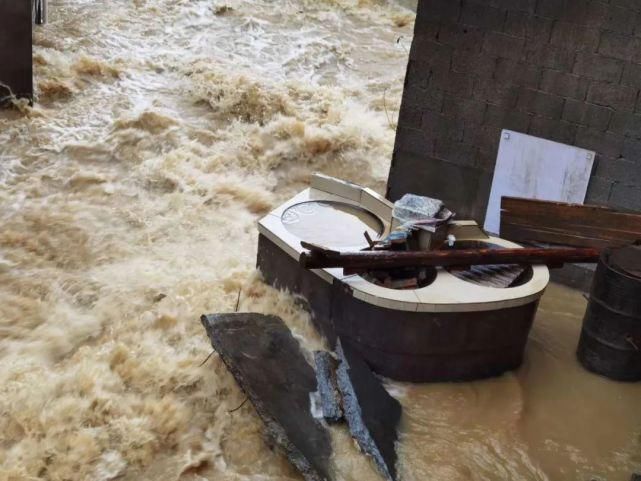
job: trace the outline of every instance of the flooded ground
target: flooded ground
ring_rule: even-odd
[[[355,0],[212,1],[208,0],[50,0],[50,24],[36,30],[34,57],[38,102],[0,115],[0,480],[293,480],[301,478],[265,440],[257,417],[245,399],[216,355],[206,360],[211,349],[198,318],[204,312],[233,311],[241,289],[240,309],[280,314],[308,348],[322,344],[292,298],[263,286],[254,270],[258,218],[305,185],[311,172],[316,170],[384,190],[413,23],[413,13],[397,5]],[[545,296],[527,351],[527,362],[519,372],[479,383],[421,386],[391,385],[405,409],[399,464],[405,480],[627,480],[632,470],[641,468],[641,387],[610,382],[580,370],[573,356],[585,302],[579,293],[553,286]],[[370,463],[360,456],[344,428],[335,428],[336,466],[341,480],[379,480]]]

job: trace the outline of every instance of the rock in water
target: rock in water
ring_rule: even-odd
[[[397,480],[396,463],[397,457],[395,447],[397,439],[397,428],[400,420],[402,408],[399,402],[388,394],[382,384],[359,355],[347,343],[342,343],[339,338],[337,345],[337,352],[340,362],[337,373],[338,383],[343,399],[344,414],[351,432],[363,452],[372,457],[380,471],[388,480],[393,481]]]
[[[268,432],[278,445],[282,447],[290,460],[301,472],[307,481],[317,481],[332,480],[330,460],[332,450],[329,432],[320,422],[313,418],[310,409],[310,396],[317,388],[315,372],[305,359],[298,343],[282,320],[278,317],[249,313],[233,313],[202,316],[201,320],[215,349],[248,397],[266,426]]]
[[[341,405],[341,398],[336,377],[337,363],[332,354],[326,351],[315,351],[314,354],[318,390],[320,397],[323,416],[329,423],[336,423],[342,420],[343,416]]]

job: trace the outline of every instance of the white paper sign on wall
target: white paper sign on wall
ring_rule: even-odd
[[[501,137],[484,227],[490,233],[498,234],[500,229],[500,205],[502,196],[511,196],[582,204],[584,202],[595,156],[595,152],[503,129]]]

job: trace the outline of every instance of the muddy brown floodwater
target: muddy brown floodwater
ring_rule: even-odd
[[[211,348],[198,319],[203,312],[233,311],[239,288],[242,292],[241,309],[281,315],[306,348],[322,346],[305,313],[290,296],[264,286],[255,272],[256,219],[303,187],[314,170],[384,190],[412,31],[413,14],[396,4],[362,0],[207,1],[203,0],[50,0],[51,23],[36,30],[34,57],[38,102],[0,115],[0,480],[300,480],[281,454],[266,442],[256,415],[244,397],[216,355],[205,362]],[[641,387],[611,382],[585,372],[575,363],[574,352],[585,302],[579,293],[551,286],[543,301],[527,350],[527,362],[518,372],[483,382],[446,385],[389,385],[405,407],[399,465],[405,480],[627,480],[632,470],[641,468]],[[370,463],[358,453],[344,427],[333,430],[338,478],[346,480],[379,480]]]

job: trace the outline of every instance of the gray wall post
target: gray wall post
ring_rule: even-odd
[[[32,9],[31,0],[0,0],[0,104],[5,104],[11,93],[17,97],[33,99],[32,59]]]

